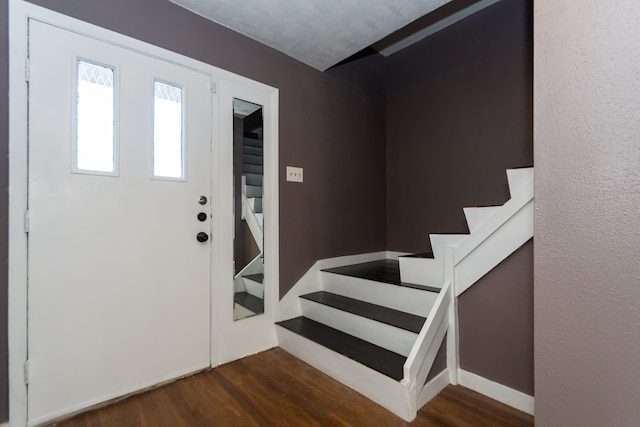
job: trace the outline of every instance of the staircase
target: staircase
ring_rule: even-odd
[[[281,303],[283,320],[277,324],[279,344],[284,349],[409,421],[415,418],[417,410],[449,383],[457,383],[457,338],[455,298],[533,236],[533,168],[507,170],[511,199],[501,206],[464,208],[471,234],[459,235],[430,235],[433,253],[402,256],[396,259],[383,259],[310,271]],[[427,381],[437,353],[447,335],[447,369]]]
[[[264,294],[263,229],[263,213],[262,209],[263,187],[263,142],[256,134],[246,133],[243,138],[242,204],[241,218],[245,221],[259,250],[259,254],[239,272],[235,275],[234,282],[235,289],[234,302],[238,307],[236,319],[262,313],[264,312]]]

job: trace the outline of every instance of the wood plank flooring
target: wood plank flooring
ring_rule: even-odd
[[[142,427],[257,426],[391,426],[449,427],[532,426],[534,418],[466,389],[450,386],[419,411],[417,419],[408,424],[388,411],[280,349],[276,348],[120,401],[106,407],[94,410],[51,425],[63,427]]]

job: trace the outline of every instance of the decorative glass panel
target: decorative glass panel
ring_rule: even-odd
[[[90,171],[114,173],[114,69],[79,60],[78,65],[76,151],[76,169]]]
[[[183,143],[183,120],[182,97],[182,88],[165,83],[156,81],[155,86],[154,117],[154,177],[183,178],[183,160],[184,156]]]

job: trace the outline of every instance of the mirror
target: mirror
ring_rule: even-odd
[[[263,145],[263,109],[261,105],[234,98],[233,103],[233,156],[234,232],[233,236],[234,260],[234,321],[264,313],[264,280],[263,239],[263,180],[264,176]]]

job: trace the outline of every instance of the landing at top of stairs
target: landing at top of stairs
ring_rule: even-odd
[[[390,259],[383,259],[364,263],[338,267],[323,270],[321,271],[326,272],[354,277],[379,282],[400,286],[435,292],[439,292],[439,288],[402,282],[400,278],[399,261]]]

